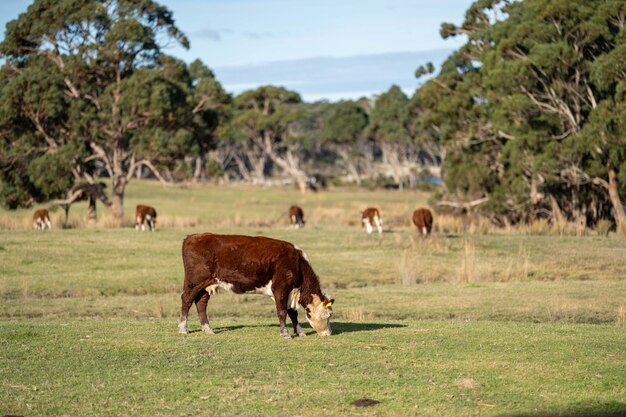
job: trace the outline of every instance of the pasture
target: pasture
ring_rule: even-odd
[[[164,188],[155,183],[134,181],[129,187],[125,204],[128,227],[120,229],[109,228],[104,208],[99,205],[99,228],[83,228],[85,207],[78,205],[70,211],[70,229],[61,230],[62,212],[52,213],[54,230],[43,232],[29,229],[32,211],[0,212],[0,314],[0,415],[253,415],[442,415],[544,416],[549,415],[626,416],[626,237],[611,234],[605,236],[590,232],[577,235],[529,230],[500,231],[435,216],[434,236],[422,240],[411,225],[412,210],[427,203],[427,193],[346,189],[303,195],[291,190],[243,187],[190,186],[186,188]],[[211,337],[200,332],[194,307],[190,313],[190,335],[176,333],[182,283],[181,242],[186,235],[205,231],[267,236],[294,242],[306,251],[324,287],[336,299],[332,337],[319,338],[298,312],[309,337],[282,340],[272,300],[263,296],[219,293],[208,302],[209,321],[217,334]],[[154,206],[159,214],[156,233],[134,232],[132,216],[137,202]],[[377,205],[384,221],[384,234],[366,235],[359,225],[360,210]],[[304,208],[305,228],[291,231],[287,211],[292,203]]]

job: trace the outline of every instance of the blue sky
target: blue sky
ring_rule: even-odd
[[[213,69],[227,90],[235,93],[264,84],[278,84],[300,92],[305,100],[356,98],[380,93],[394,84],[399,84],[408,95],[419,85],[413,74],[416,67],[429,61],[437,65],[462,43],[462,39],[442,40],[439,35],[440,24],[445,21],[459,24],[463,19],[465,10],[472,4],[472,0],[319,0],[313,2],[291,0],[161,0],[173,12],[177,25],[190,39],[192,47],[188,50],[175,46],[167,47],[166,52],[189,62],[198,58]],[[12,20],[30,4],[30,0],[0,0],[0,24],[3,29],[7,21]]]

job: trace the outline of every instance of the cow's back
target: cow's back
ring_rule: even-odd
[[[426,228],[428,233],[432,230],[433,218],[432,214],[430,210],[425,208],[419,208],[414,211],[413,216],[413,222],[416,227],[421,230],[421,229]]]
[[[182,251],[185,274],[185,287],[191,287],[216,279],[220,281],[233,284],[233,292],[246,292],[265,285],[278,273],[286,276],[295,283],[298,278],[299,259],[301,252],[290,243],[265,237],[254,237],[239,235],[223,235],[207,233],[189,236],[184,240]]]
[[[153,207],[144,205],[137,205],[136,208],[136,216],[141,218],[142,219],[143,219],[148,215],[152,217],[152,218],[156,218],[157,216],[156,210]]]
[[[376,217],[380,217],[380,214],[377,208],[371,207],[366,209],[365,209],[362,214],[362,219],[369,219],[372,223]]]
[[[39,209],[35,211],[33,215],[33,221],[41,220],[42,221],[49,219],[49,213],[47,209]]]

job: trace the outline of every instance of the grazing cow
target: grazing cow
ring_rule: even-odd
[[[48,210],[46,209],[39,209],[34,212],[33,217],[33,228],[39,230],[45,230],[46,228],[51,229],[51,223]]]
[[[365,227],[368,234],[371,234],[373,230],[373,226],[376,226],[380,235],[382,232],[382,226],[383,222],[378,209],[370,207],[363,211],[361,216],[362,226]]]
[[[274,299],[280,326],[280,335],[285,338],[291,338],[286,326],[286,316],[289,315],[295,332],[298,336],[306,336],[298,323],[296,308],[300,305],[305,308],[307,319],[315,331],[321,336],[331,335],[329,320],[332,313],[331,305],[334,301],[321,292],[319,279],[312,268],[306,255],[301,249],[290,243],[265,237],[253,237],[237,235],[223,235],[207,233],[188,236],[183,242],[182,253],[185,274],[180,321],[178,326],[180,333],[188,333],[187,323],[188,311],[195,301],[202,330],[208,334],[214,334],[207,320],[206,310],[209,299],[219,287],[238,294],[253,293],[266,295]]]
[[[431,232],[433,222],[433,218],[432,214],[430,210],[425,208],[419,208],[414,211],[412,219],[414,224],[418,229],[418,230],[424,237],[428,236]]]
[[[145,232],[145,226],[144,222],[148,224],[150,231],[155,231],[156,227],[157,214],[155,209],[152,207],[144,205],[136,205],[136,218],[135,229],[138,230],[141,224],[141,230]]]
[[[303,212],[301,208],[297,206],[293,205],[294,206],[291,206],[289,210],[289,214],[290,222],[292,227],[297,229],[303,227],[304,227],[305,222],[303,219]]]

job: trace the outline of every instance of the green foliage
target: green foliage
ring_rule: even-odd
[[[328,141],[333,141],[339,143],[344,143],[348,145],[353,144],[362,134],[368,123],[368,116],[362,107],[350,101],[343,101],[334,105],[332,111],[327,117],[324,123],[324,127],[320,135],[321,142]]]
[[[607,163],[616,167],[618,178],[626,177],[622,173],[624,141],[623,137],[625,112],[623,96],[626,65],[623,43],[625,6],[619,2],[549,0],[527,0],[516,2],[485,0],[472,3],[462,25],[444,24],[441,31],[443,37],[466,34],[469,41],[444,63],[438,76],[418,90],[413,100],[420,110],[421,119],[413,130],[441,140],[447,151],[444,179],[450,193],[464,201],[488,196],[490,201],[480,208],[485,212],[511,221],[528,220],[540,213],[550,213],[553,208],[551,197],[555,199],[568,218],[580,221],[581,213],[595,213],[581,222],[594,222],[609,213],[601,206],[609,199],[607,187],[595,187],[590,184],[608,183]],[[613,207],[620,207],[622,202],[611,200]],[[620,179],[620,191],[626,190]]]
[[[196,62],[190,70],[184,62],[162,55],[161,45],[167,38],[176,40],[188,48],[188,41],[175,25],[171,12],[152,0],[101,0],[97,1],[65,0],[59,1],[37,0],[15,20],[7,24],[6,36],[0,45],[0,52],[5,60],[2,70],[3,85],[0,92],[0,138],[13,149],[26,137],[30,138],[31,148],[26,156],[14,155],[11,150],[0,154],[0,172],[3,182],[18,176],[5,174],[21,157],[21,167],[28,167],[29,187],[16,195],[27,196],[38,201],[60,195],[72,186],[74,180],[91,181],[95,164],[105,169],[112,179],[118,209],[125,185],[139,162],[171,161],[185,154],[199,152],[203,140],[217,129],[219,117],[208,114],[211,102],[205,99],[206,105],[197,107],[192,97],[198,84],[203,95],[207,91],[205,78],[213,78],[213,74]],[[27,185],[15,182],[12,188],[17,189]],[[219,86],[213,85],[212,90],[219,91]],[[67,173],[74,172],[73,180]]]
[[[246,141],[253,140],[258,140],[262,141],[268,138],[270,143],[277,144],[283,141],[287,141],[294,137],[287,134],[289,126],[300,118],[301,112],[295,105],[301,103],[301,98],[299,94],[281,87],[269,86],[263,86],[253,90],[245,91],[235,98],[234,105],[236,112],[233,119],[233,125],[240,130]]]
[[[408,129],[409,119],[408,104],[409,100],[398,86],[393,85],[389,90],[378,97],[374,109],[370,115],[370,122],[367,129],[367,135],[383,142],[402,143],[408,143],[410,139]]]

